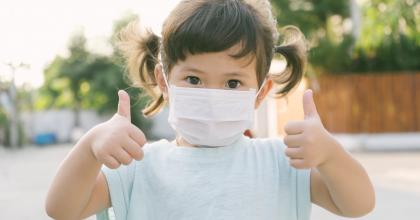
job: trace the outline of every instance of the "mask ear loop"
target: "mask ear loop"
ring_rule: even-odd
[[[262,90],[262,89],[265,85],[270,77],[270,74],[267,74],[266,77],[265,77],[263,82],[257,92],[255,97],[257,98],[259,94]]]
[[[169,87],[170,89],[168,81],[166,74],[163,69],[162,67],[162,72],[165,83],[167,87],[167,91],[169,92]]]
[[[163,76],[165,83],[165,84],[167,88],[167,96],[169,96],[169,91],[170,89],[168,79],[165,72],[163,68],[163,65],[161,65],[161,70],[162,70],[161,72]],[[163,96],[163,91],[162,94]],[[165,100],[165,97],[164,98]]]

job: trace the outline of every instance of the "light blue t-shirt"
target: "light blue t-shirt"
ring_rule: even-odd
[[[223,220],[233,219],[250,220],[306,220],[310,218],[311,205],[310,196],[310,170],[298,170],[290,166],[284,152],[285,145],[281,139],[253,139],[243,136],[232,145],[214,148],[201,148],[178,146],[165,140],[147,144],[143,147],[144,157],[142,161],[135,161],[127,166],[123,166],[113,170],[103,166],[102,171],[105,175],[108,183],[113,211],[116,220]],[[109,208],[97,214],[97,219],[101,220],[110,219],[108,214]]]

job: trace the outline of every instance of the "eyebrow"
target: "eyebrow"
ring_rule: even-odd
[[[201,74],[204,74],[205,72],[195,68],[191,67],[187,67],[182,69],[184,71],[190,71]]]
[[[201,70],[197,69],[193,67],[187,67],[182,69],[184,70],[182,71],[190,71],[201,74],[205,74],[205,72]],[[246,73],[242,72],[230,72],[228,73],[223,73],[223,75],[228,76],[244,76],[242,77],[246,76]]]

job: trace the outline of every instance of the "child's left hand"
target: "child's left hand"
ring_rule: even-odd
[[[315,168],[323,165],[333,158],[336,151],[341,148],[340,144],[336,141],[332,135],[325,129],[319,116],[313,98],[313,92],[310,90],[306,90],[303,96],[303,107],[305,116],[303,121],[292,121],[287,123],[284,128],[287,135],[284,138],[284,142],[287,146],[285,153],[290,159],[289,161],[291,166],[300,169],[304,169]]]

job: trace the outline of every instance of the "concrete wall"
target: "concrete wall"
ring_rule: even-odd
[[[21,120],[23,122],[24,130],[26,137],[31,140],[37,135],[45,133],[55,133],[59,142],[67,142],[76,140],[87,131],[96,125],[109,119],[113,115],[99,115],[94,111],[81,111],[81,126],[78,130],[73,128],[74,122],[74,115],[72,111],[67,109],[61,110],[49,110],[30,113],[26,112],[22,113]],[[153,124],[151,131],[154,137],[159,139],[162,138],[171,139],[175,137],[175,133],[167,121],[168,115],[168,110],[166,107],[163,111],[151,119]]]
[[[21,118],[23,124],[26,137],[32,140],[35,136],[44,133],[55,133],[59,142],[66,142],[71,141],[72,137],[74,133],[73,127],[74,123],[74,113],[70,110],[64,109],[62,110],[49,110],[30,113],[31,112],[26,112],[22,113]],[[99,116],[96,112],[92,111],[81,111],[81,128],[80,132],[86,131],[96,125],[109,119],[110,116]]]

